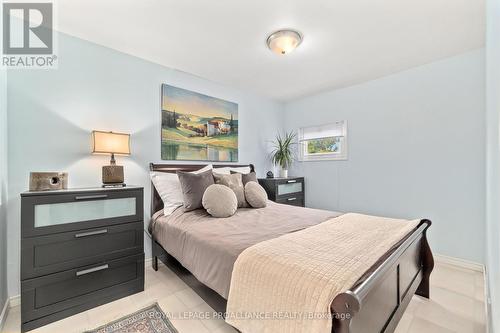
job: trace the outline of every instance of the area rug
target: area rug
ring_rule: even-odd
[[[84,333],[166,333],[178,333],[178,332],[169,320],[157,303],[155,304],[112,322],[93,330]]]

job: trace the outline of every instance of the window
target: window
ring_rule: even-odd
[[[347,159],[347,121],[339,121],[331,124],[309,127],[300,128],[298,132],[299,144],[299,161],[305,161],[328,160],[343,160]]]

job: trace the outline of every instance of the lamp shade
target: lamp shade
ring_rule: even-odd
[[[128,134],[109,132],[97,131],[93,131],[92,134],[93,144],[93,148],[92,153],[106,153],[115,154],[130,155],[130,135]]]

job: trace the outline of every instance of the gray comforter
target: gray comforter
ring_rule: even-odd
[[[200,281],[227,299],[231,280],[233,265],[240,253],[247,248],[260,242],[271,239],[315,225],[338,216],[342,213],[277,204],[269,201],[267,207],[259,209],[247,208],[240,208],[231,218],[213,218],[206,211],[201,209],[185,213],[181,207],[168,217],[158,213],[154,215],[151,228],[155,238],[163,247],[166,251],[174,257]]]

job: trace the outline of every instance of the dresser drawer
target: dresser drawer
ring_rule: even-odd
[[[92,191],[69,194],[54,194],[27,196],[22,197],[22,209],[21,213],[22,225],[22,237],[29,237],[98,227],[106,225],[139,221],[143,219],[143,189],[138,189],[115,191],[111,190],[105,191]]]
[[[305,203],[304,202],[304,198],[302,194],[300,193],[295,195],[290,195],[286,197],[280,197],[277,199],[276,200],[277,203],[286,204],[295,206],[299,206],[303,207]]]
[[[93,263],[142,253],[144,240],[143,229],[143,222],[137,222],[69,232],[50,235],[26,238],[22,239],[22,258],[21,275],[22,279],[26,279],[88,265]]]
[[[302,194],[303,190],[303,181],[300,179],[290,179],[292,180],[288,180],[278,181],[276,184],[276,196],[278,197],[296,194]]]
[[[305,194],[304,177],[295,177],[293,178],[272,178],[258,179],[259,183],[265,190],[267,194],[269,199],[278,203],[299,206],[305,206]]]
[[[120,296],[116,293],[128,294],[132,291],[137,292],[144,289],[144,255],[141,254],[78,268],[33,279],[26,280],[21,282],[22,312],[22,325],[30,321],[62,311],[68,312],[71,308],[86,309],[85,305],[94,306],[101,303],[111,296]]]

